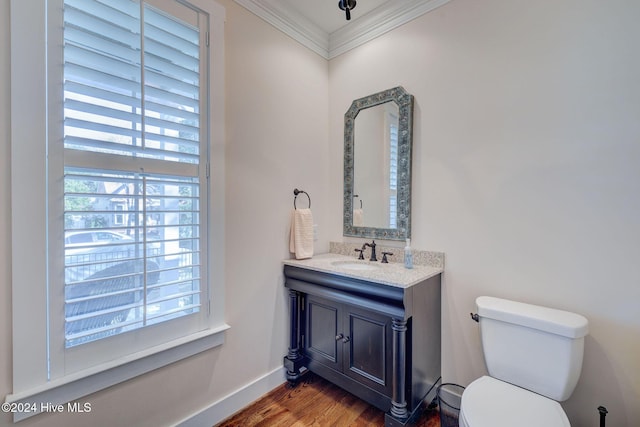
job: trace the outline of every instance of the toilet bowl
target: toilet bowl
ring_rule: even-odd
[[[492,297],[478,297],[476,301],[478,312],[473,318],[479,322],[483,353],[489,375],[473,381],[463,392],[458,425],[465,427],[570,427],[569,420],[559,402],[567,399],[572,394],[581,373],[585,337],[588,332],[588,320],[582,316],[574,313]]]
[[[560,404],[556,401],[505,382],[484,375],[470,384],[463,393],[459,421],[459,427],[570,427],[569,421]]]

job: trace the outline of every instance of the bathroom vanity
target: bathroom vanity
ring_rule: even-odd
[[[423,402],[430,403],[435,396],[436,388],[440,380],[441,282],[442,268],[418,265],[408,271],[402,264],[359,261],[354,257],[332,253],[316,256],[307,260],[284,260],[285,286],[289,289],[290,307],[290,346],[284,362],[289,382],[296,385],[303,366],[386,412],[385,426],[402,426],[411,424],[421,414],[424,407]]]

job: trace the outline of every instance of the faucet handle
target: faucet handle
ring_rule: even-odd
[[[354,249],[354,251],[359,252],[359,256],[358,257],[359,260],[364,260],[363,249],[356,249],[358,248]]]
[[[382,258],[381,263],[388,263],[387,256],[388,255],[393,256],[393,253],[389,252],[382,252],[383,257]]]

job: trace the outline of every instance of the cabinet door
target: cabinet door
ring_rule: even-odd
[[[308,357],[313,360],[328,366],[338,371],[342,371],[342,351],[343,343],[340,338],[342,321],[341,320],[340,304],[326,299],[310,295],[307,295],[305,304],[306,312],[305,351]]]
[[[386,395],[390,395],[392,390],[392,338],[391,319],[387,316],[350,306],[343,306],[345,315],[343,328],[347,329],[349,340],[344,346],[344,353],[343,372],[358,381]]]

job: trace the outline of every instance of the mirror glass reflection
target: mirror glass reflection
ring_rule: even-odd
[[[344,136],[344,207],[343,220],[345,236],[368,237],[395,240],[404,240],[410,236],[411,167],[413,97],[401,87],[395,87],[354,101],[345,115]]]
[[[354,182],[353,225],[358,226],[397,229],[397,179],[398,157],[398,122],[399,108],[396,103],[391,101],[376,106],[361,110],[354,123]]]

